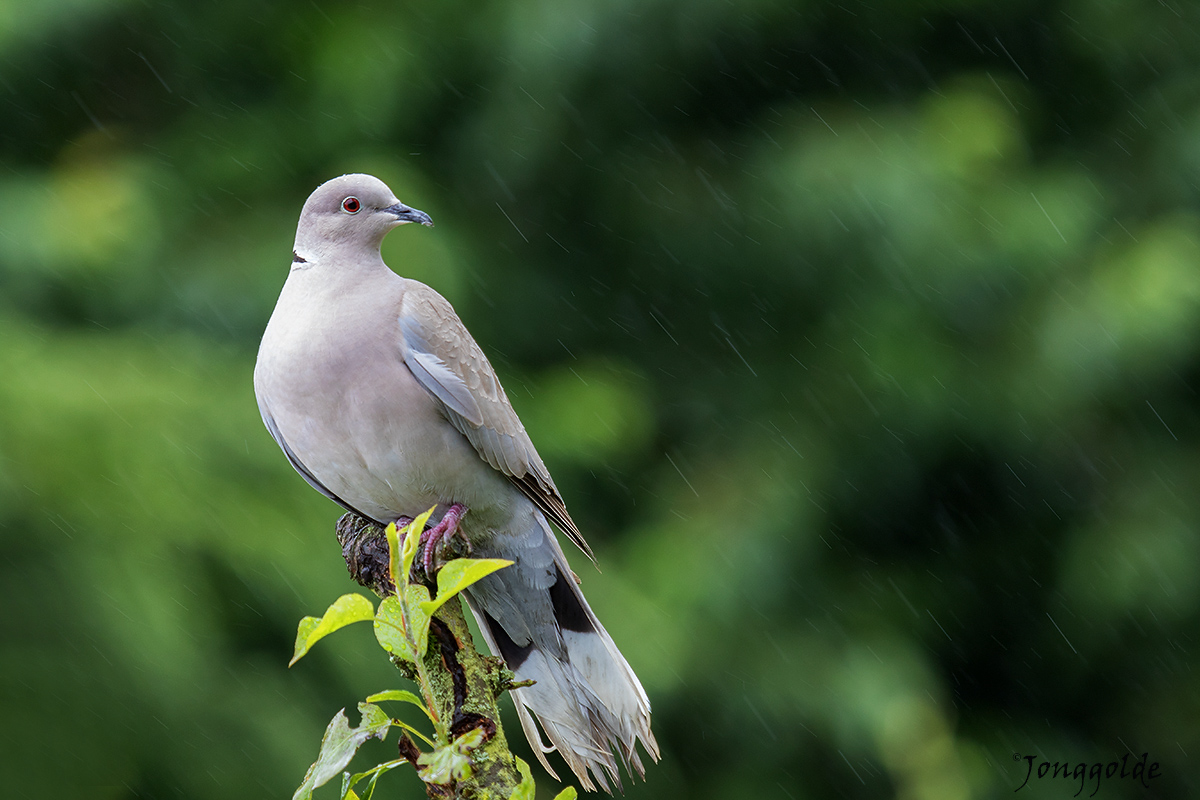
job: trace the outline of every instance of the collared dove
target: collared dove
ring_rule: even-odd
[[[650,704],[640,682],[586,602],[548,522],[553,522],[591,557],[591,553],[487,359],[448,302],[428,285],[396,275],[382,260],[379,247],[388,230],[405,223],[432,224],[428,215],[401,203],[380,179],[356,173],[331,180],[314,190],[301,211],[291,269],[263,337],[254,374],[256,396],[265,425],[298,473],[313,487],[348,510],[381,524],[409,520],[436,504],[438,521],[425,553],[456,531],[468,540],[474,556],[508,558],[516,563],[471,586],[465,597],[493,653],[501,655],[518,679],[537,682],[512,692],[522,727],[541,764],[556,777],[544,754],[557,749],[585,789],[621,787],[614,750],[628,767],[645,777],[636,739],[654,761],[660,754],[650,727]],[[551,745],[544,745],[529,713],[537,717]]]

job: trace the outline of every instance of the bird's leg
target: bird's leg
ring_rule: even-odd
[[[468,509],[460,503],[452,503],[439,522],[433,527],[426,530],[421,537],[421,542],[424,546],[423,558],[422,563],[427,578],[433,579],[434,553],[439,544],[446,545],[457,530],[459,522]]]

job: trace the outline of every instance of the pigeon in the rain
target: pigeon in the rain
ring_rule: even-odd
[[[397,275],[383,261],[379,250],[386,232],[403,223],[432,224],[429,215],[401,203],[380,179],[353,173],[318,186],[302,207],[290,271],[263,337],[254,374],[256,397],[266,426],[295,469],[316,489],[355,514],[382,524],[409,521],[436,504],[436,524],[427,534],[426,554],[457,532],[469,542],[473,556],[505,558],[516,562],[471,586],[465,596],[493,653],[501,655],[518,680],[537,681],[512,693],[523,729],[542,765],[554,776],[544,754],[557,749],[585,789],[621,787],[615,755],[644,777],[636,740],[655,761],[660,753],[650,727],[650,704],[640,682],[584,598],[550,525],[551,521],[591,558],[591,553],[486,357],[447,301],[429,286]],[[551,745],[543,744],[529,713],[537,717]]]

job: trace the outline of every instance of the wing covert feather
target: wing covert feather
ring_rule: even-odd
[[[573,522],[553,481],[506,395],[490,363],[448,302],[434,290],[418,282],[409,280],[401,305],[399,318],[403,359],[420,384],[437,399],[449,421],[469,440],[484,461],[501,472],[594,561],[592,551]]]

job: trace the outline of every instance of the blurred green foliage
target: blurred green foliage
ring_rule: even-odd
[[[286,671],[296,618],[350,590],[332,530],[339,511],[294,475],[259,423],[250,383],[255,347],[287,269],[293,225],[307,193],[341,171],[373,171],[438,224],[387,238],[388,263],[446,293],[493,360],[604,570],[575,562],[593,605],[647,686],[665,756],[629,797],[892,797],[943,800],[1010,796],[1026,775],[1013,753],[1087,763],[1147,752],[1162,765],[1155,796],[1195,795],[1200,744],[1200,536],[1200,5],[1174,0],[882,0],[873,3],[521,0],[487,3],[159,3],[3,0],[0,9],[0,760],[4,797],[208,798],[288,796],[312,760],[326,719],[391,678],[364,631]],[[1034,779],[1019,797],[1063,797],[1061,786]],[[1107,798],[1143,796],[1141,787],[1116,780],[1099,789]],[[421,792],[415,778],[389,775],[394,791]]]

